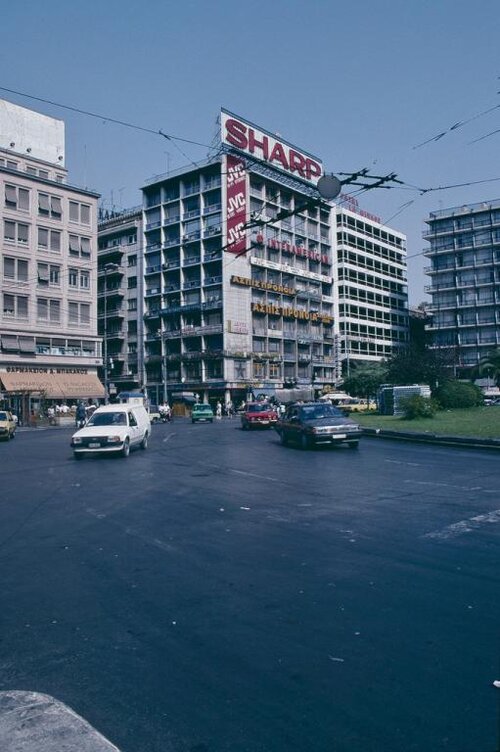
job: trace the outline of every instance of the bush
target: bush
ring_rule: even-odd
[[[434,395],[442,408],[468,408],[483,405],[483,395],[481,389],[475,385],[469,382],[453,381],[448,381],[438,388]]]
[[[434,417],[437,407],[435,400],[419,395],[411,395],[400,400],[400,407],[404,410],[403,419],[428,418]]]

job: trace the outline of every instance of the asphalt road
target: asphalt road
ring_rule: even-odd
[[[100,458],[74,462],[66,429],[19,433],[15,441],[0,445],[0,689],[43,691],[70,705],[125,752],[499,752],[500,692],[490,684],[500,677],[500,460],[499,453],[364,439],[358,452],[343,448],[308,451],[281,447],[274,432],[241,432],[236,420],[194,425],[178,419],[174,424],[155,426],[150,448],[124,459]]]

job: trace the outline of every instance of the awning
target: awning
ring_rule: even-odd
[[[45,371],[33,369],[33,371],[13,372],[0,372],[0,380],[6,392],[42,393],[44,397],[52,399],[67,398],[104,398],[104,388],[96,374],[66,373],[52,373]]]

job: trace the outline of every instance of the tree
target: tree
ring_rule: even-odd
[[[410,347],[393,355],[386,363],[387,371],[387,381],[392,384],[403,385],[423,383],[430,385],[432,392],[436,389],[438,384],[450,378],[450,370],[455,362],[455,353],[453,349],[421,349],[417,347]]]
[[[348,377],[344,378],[343,387],[350,395],[365,398],[369,401],[371,397],[375,397],[378,389],[381,385],[387,381],[387,370],[385,366],[378,363],[363,365],[356,366]]]
[[[500,348],[497,348],[483,358],[481,360],[479,364],[479,372],[481,375],[485,374],[494,378],[495,385],[500,386]]]

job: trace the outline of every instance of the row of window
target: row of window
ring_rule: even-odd
[[[26,283],[30,282],[29,273],[29,262],[26,260],[8,256],[3,256],[3,278],[5,282]],[[59,265],[42,262],[37,262],[37,282],[38,286],[60,286],[61,282],[61,268]],[[67,271],[69,287],[85,290],[90,290],[90,271],[76,268],[69,268]]]
[[[392,297],[361,288],[346,286],[341,285],[338,290],[339,299],[357,300],[362,302],[366,302],[387,307],[401,309],[406,309],[406,301],[400,298]]]
[[[400,264],[404,264],[405,261],[402,253],[389,249],[383,246],[360,237],[344,232],[339,232],[337,235],[337,239],[339,246],[344,245],[369,253],[392,262]]]
[[[31,207],[31,190],[15,185],[5,184],[4,189],[4,204],[7,209],[29,212]],[[63,197],[43,192],[37,191],[37,205],[38,215],[57,220],[62,220],[63,214]],[[70,222],[91,226],[91,206],[77,201],[68,200],[68,212]]]
[[[4,318],[13,318],[27,320],[29,316],[29,300],[28,296],[19,295],[3,292],[3,307],[2,309]],[[62,323],[61,312],[61,301],[58,299],[53,299],[38,297],[36,303],[37,321],[41,322]],[[90,317],[91,307],[89,303],[69,302],[67,312],[67,322],[69,326],[90,326]]]
[[[361,268],[370,269],[383,274],[403,280],[406,278],[405,274],[406,274],[405,270],[376,260],[368,256],[355,253],[346,249],[339,249],[338,256],[339,263],[351,263]]]
[[[391,233],[374,226],[359,219],[359,220],[345,214],[341,214],[339,218],[341,225],[357,231],[364,235],[368,235],[399,247],[403,246],[403,240]]]
[[[387,311],[381,311],[361,306],[340,304],[339,307],[339,317],[350,317],[389,323],[392,325],[407,326],[409,321],[405,315],[393,314]]]
[[[406,294],[406,286],[402,284],[382,278],[375,277],[372,275],[349,268],[345,268],[343,269],[339,269],[339,281],[345,280],[355,282],[359,284],[365,284],[376,289],[388,290],[394,293]]]
[[[30,237],[30,225],[24,223],[8,220],[4,220],[4,241],[7,243],[13,243],[24,246],[29,245]],[[57,253],[61,253],[62,237],[62,232],[57,230],[37,226],[37,245],[38,249]],[[89,237],[72,234],[68,234],[68,251],[70,255],[88,258],[91,256],[91,240]]]
[[[48,170],[30,165],[26,165],[25,170],[26,174],[38,177],[46,180],[53,179],[58,183],[65,183],[65,175],[58,173],[51,174]],[[5,167],[11,170],[19,170],[19,162],[11,158],[0,157],[0,167]]]

